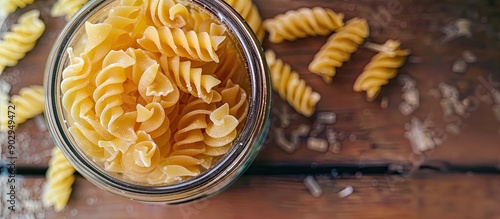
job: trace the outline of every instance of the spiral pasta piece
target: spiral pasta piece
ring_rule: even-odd
[[[75,170],[71,164],[68,161],[59,148],[55,147],[52,150],[52,156],[49,162],[49,167],[46,174],[46,178],[47,180],[44,188],[42,201],[45,206],[53,206],[55,211],[59,212],[64,209],[68,202],[72,191],[72,185],[75,179],[73,173],[74,175]]]
[[[199,165],[204,161],[195,157],[206,152],[207,147],[205,143],[203,142],[204,138],[203,130],[208,127],[207,116],[216,109],[215,103],[209,104],[200,99],[195,100],[190,102],[183,108],[182,115],[177,124],[178,129],[174,135],[174,143],[172,147],[172,152],[158,165],[159,169],[154,171],[157,176],[162,176],[160,180],[164,182],[170,182],[179,181],[186,177],[199,175],[200,171]]]
[[[345,61],[346,61],[350,58],[351,54],[357,50],[359,46],[369,34],[368,26],[366,20],[357,18],[350,19],[344,27],[338,29],[337,32],[330,36],[326,43],[324,44],[308,66],[309,71],[321,75],[326,82],[329,84],[336,73],[336,68],[341,67]]]
[[[135,60],[128,55],[123,51],[110,51],[104,59],[102,68],[95,78],[96,87],[93,93],[93,98],[95,101],[95,113],[99,116],[101,125],[115,136],[121,139],[128,140],[133,140],[136,136],[133,128],[135,124],[137,114],[134,112],[125,112],[122,107],[123,101],[121,95],[124,91],[123,84],[126,79],[125,72],[125,68],[129,67],[135,64]]]
[[[193,156],[204,153],[206,149],[206,146],[203,142],[204,136],[202,130],[206,129],[208,125],[207,120],[207,116],[211,114],[216,108],[215,103],[209,104],[205,103],[202,99],[197,99],[190,102],[186,105],[182,111],[182,115],[179,120],[177,124],[178,129],[174,135],[174,139],[175,143],[172,147],[172,152],[171,156],[178,155],[182,155]]]
[[[180,28],[186,25],[187,21],[190,17],[188,8],[183,5],[172,0],[144,0],[145,13],[147,20],[152,23],[157,27],[165,26],[171,28]]]
[[[4,1],[0,1],[0,16],[3,12],[4,15],[7,15],[13,12],[18,8],[23,8],[30,4],[34,2],[34,0],[2,0]]]
[[[315,107],[321,97],[319,93],[313,91],[311,87],[307,85],[303,79],[300,79],[298,73],[291,70],[291,67],[280,59],[277,59],[275,53],[268,49],[265,53],[267,62],[270,68],[271,78],[274,90],[280,94],[281,98],[285,100],[298,112],[308,117],[314,113]]]
[[[210,120],[205,130],[203,142],[207,145],[206,150],[203,154],[215,157],[216,156],[220,156],[227,153],[231,147],[231,143],[233,142],[237,135],[236,129],[239,123],[237,118],[230,114],[229,110],[230,110],[228,102],[213,111],[209,116]]]
[[[91,90],[93,87],[90,80],[91,68],[89,59],[85,54],[80,57],[75,57],[72,49],[70,48],[68,52],[70,59],[70,64],[63,72],[63,80],[61,84],[61,89],[63,94],[62,102],[64,107],[71,110],[71,116],[74,121],[80,121],[82,117],[83,117],[90,113],[94,105],[94,103],[91,98],[92,94]]]
[[[178,28],[171,29],[167,27],[156,28],[152,26],[145,29],[143,38],[136,40],[142,48],[154,52],[160,52],[163,56],[172,57],[176,56],[185,57],[192,60],[209,62],[212,61],[219,62],[219,58],[216,52],[219,48],[219,45],[225,40],[225,36],[211,36],[206,32],[201,32],[197,33],[193,31],[184,32],[182,29]]]
[[[283,14],[278,15],[271,19],[264,20],[263,27],[269,32],[269,41],[275,43],[279,43],[285,40],[291,41],[308,36],[326,35],[336,30],[344,25],[343,19],[344,15],[340,13],[336,13],[330,9],[319,7],[311,8],[301,8],[297,10],[290,10]]]
[[[37,85],[33,85],[29,87],[25,87],[20,90],[18,95],[14,95],[10,97],[11,105],[15,107],[14,111],[15,113],[14,119],[15,123],[15,127],[16,127],[27,120],[34,117],[39,114],[43,112],[44,108],[44,91],[42,86]],[[8,120],[2,120],[1,128],[0,130],[4,131],[8,129]],[[6,107],[5,105],[1,107]]]
[[[353,88],[355,92],[366,91],[366,96],[368,101],[372,101],[376,98],[380,91],[382,86],[388,83],[389,80],[397,75],[397,69],[403,65],[406,58],[409,54],[409,50],[401,50],[399,41],[388,40],[383,46],[388,50],[381,51],[371,59],[370,63],[366,65],[363,71],[358,77],[354,84]]]
[[[194,96],[202,99],[207,103],[215,102],[220,101],[220,95],[214,88],[222,82],[212,75],[208,75],[202,74],[202,68],[193,68],[190,61],[180,61],[180,57],[176,56],[168,59],[168,63],[169,73],[170,77],[175,79],[175,82],[179,88],[181,90]]]
[[[68,20],[85,4],[90,0],[58,0],[53,6],[51,10],[51,16],[56,17],[58,17],[65,16],[66,20]]]
[[[246,21],[248,24],[256,34],[259,40],[262,41],[265,33],[262,24],[262,19],[259,12],[257,7],[255,5],[251,0],[225,0],[228,4],[234,8]]]
[[[220,92],[222,97],[221,102],[229,104],[229,114],[237,118],[239,124],[241,125],[246,117],[248,113],[248,104],[247,95],[244,89],[239,86],[238,84],[234,84],[231,80],[228,80],[226,87],[222,88]]]
[[[137,134],[137,139],[136,143],[128,147],[128,149],[122,155],[121,159],[121,163],[125,172],[131,176],[138,177],[145,177],[154,170],[157,166],[159,162],[160,158],[160,152],[157,147],[155,143],[152,139],[150,135],[143,131],[139,131]]]
[[[141,20],[139,16],[141,13],[141,6],[126,5],[122,1],[122,5],[119,6],[110,10],[107,18],[101,23],[94,24],[87,21],[85,24],[85,31],[87,35],[83,51],[80,51],[75,48],[75,54],[85,53],[93,63],[91,64],[100,64],[105,56],[112,50],[119,50],[123,48],[129,48],[135,41],[134,37],[138,35],[142,36],[142,32],[146,29],[145,24],[141,23]]]
[[[43,33],[45,29],[45,25],[43,21],[39,19],[40,12],[37,10],[32,10],[21,15],[18,20],[18,23],[13,25],[10,32],[5,33],[3,38],[0,42],[0,76],[8,65],[11,67],[17,65],[18,61],[24,57],[26,53],[33,49],[37,41]]]

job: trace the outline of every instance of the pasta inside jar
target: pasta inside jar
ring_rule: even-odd
[[[213,166],[232,148],[241,131],[248,113],[249,99],[247,94],[250,88],[247,69],[237,46],[227,27],[201,8],[172,0],[161,1],[145,0],[121,0],[108,10],[104,19],[94,23],[86,21],[83,35],[68,49],[69,63],[63,70],[61,83],[62,103],[69,131],[83,152],[96,163],[107,171],[135,182],[150,184],[175,184],[199,175]]]

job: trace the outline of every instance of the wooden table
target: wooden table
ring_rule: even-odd
[[[343,1],[317,0],[254,0],[263,18],[270,18],[285,11],[305,7],[323,6],[344,14],[346,20],[356,17],[367,18],[371,31],[368,42],[382,43],[389,39],[398,39],[412,54],[395,79],[383,88],[379,98],[372,102],[367,102],[363,93],[352,92],[352,84],[375,53],[362,46],[338,72],[331,84],[327,84],[319,77],[309,72],[307,67],[313,56],[328,37],[313,37],[275,44],[265,39],[262,47],[272,49],[322,96],[316,112],[334,112],[337,116],[337,123],[327,126],[346,135],[339,153],[321,153],[307,149],[306,140],[302,140],[299,149],[290,155],[276,145],[274,132],[280,125],[280,115],[286,112],[293,114],[290,125],[285,127],[287,136],[302,123],[313,127],[316,117],[305,118],[296,113],[274,93],[271,131],[262,151],[245,175],[227,190],[218,195],[198,202],[176,206],[146,204],[128,200],[104,192],[81,177],[77,177],[69,204],[63,212],[55,213],[49,209],[37,209],[38,217],[59,218],[315,218],[500,218],[500,121],[495,120],[492,110],[493,104],[484,87],[500,88],[500,1],[447,0],[441,1],[419,0],[347,0]],[[441,82],[457,87],[461,98],[472,97],[478,100],[479,106],[466,118],[461,118],[459,134],[447,133],[444,143],[421,154],[414,154],[405,133],[405,125],[415,118],[422,120],[429,118],[434,122],[433,130],[445,130],[447,126],[457,121],[444,119],[439,97],[435,95]],[[21,13],[34,8],[40,8],[47,28],[36,46],[16,67],[7,68],[1,78],[13,84],[11,94],[17,94],[20,88],[30,85],[43,83],[43,71],[49,50],[66,21],[62,18],[51,18],[49,13],[53,0],[40,0],[10,16],[7,21],[14,21]],[[32,200],[38,200],[53,143],[47,131],[37,124],[39,117],[29,120],[17,129],[20,158],[16,162],[19,177],[24,176],[24,188],[32,193]],[[412,77],[417,83],[421,103],[419,108],[409,116],[402,115],[397,107],[402,101],[402,84],[398,82],[403,75]],[[446,29],[452,28],[460,17],[471,22],[471,35],[446,40]],[[469,64],[465,73],[453,73],[451,64],[461,58],[464,51],[469,51],[477,56],[477,61]],[[320,198],[312,197],[302,182],[307,175],[315,176],[324,193]],[[337,193],[350,185],[354,190],[353,194],[342,199]],[[380,105],[382,99],[388,99],[389,107],[383,110]],[[1,142],[5,152],[6,143]]]

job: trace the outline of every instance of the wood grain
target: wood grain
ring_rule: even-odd
[[[77,178],[71,198],[65,210],[59,213],[55,213],[50,210],[45,211],[46,218],[104,218],[143,218],[170,218],[189,219],[202,218],[206,219],[217,218],[358,218],[374,219],[381,218],[389,219],[404,218],[412,219],[421,218],[429,219],[440,218],[470,218],[493,219],[498,218],[500,211],[498,207],[500,188],[496,185],[500,184],[500,177],[492,175],[447,175],[422,174],[409,177],[382,175],[332,179],[326,176],[317,176],[318,182],[323,190],[323,195],[318,198],[313,197],[304,186],[302,182],[304,176],[264,177],[242,177],[232,186],[228,190],[210,198],[189,204],[174,206],[166,206],[159,204],[145,204],[118,197],[105,192],[81,178]],[[337,193],[348,186],[352,186],[355,190],[353,194],[345,198],[338,197]],[[26,178],[26,188],[33,190],[33,186],[39,186],[38,178]],[[39,197],[34,196],[34,201]]]
[[[356,16],[368,19],[372,32],[367,41],[381,43],[388,39],[400,39],[404,48],[412,50],[412,57],[400,70],[400,75],[409,75],[416,79],[421,96],[421,106],[412,116],[404,116],[396,109],[401,101],[401,85],[396,78],[383,88],[379,98],[370,103],[366,101],[363,93],[354,93],[351,88],[356,78],[375,53],[361,47],[344,66],[338,69],[338,73],[331,84],[327,84],[319,77],[310,73],[307,67],[313,56],[326,40],[327,36],[306,38],[291,42],[272,44],[266,38],[263,43],[263,48],[274,50],[281,59],[288,63],[317,91],[323,96],[316,111],[334,111],[338,117],[338,122],[330,127],[356,139],[355,141],[344,140],[339,154],[313,152],[307,149],[305,139],[301,143],[300,149],[292,154],[287,154],[277,147],[274,138],[274,131],[280,124],[275,113],[268,141],[256,161],[261,163],[276,162],[288,162],[309,163],[313,162],[344,163],[396,162],[409,163],[431,161],[441,161],[452,164],[474,166],[494,166],[499,163],[500,151],[500,121],[493,120],[492,103],[480,102],[479,108],[467,119],[463,119],[462,130],[459,135],[449,134],[444,144],[422,155],[415,155],[412,151],[409,142],[404,136],[404,127],[413,116],[423,119],[431,115],[438,130],[450,124],[442,119],[443,115],[438,99],[429,95],[428,90],[437,88],[441,81],[459,87],[462,97],[474,96],[477,89],[482,86],[478,80],[479,76],[487,79],[490,75],[494,81],[500,81],[500,63],[499,16],[498,1],[442,1],[378,0],[374,1],[362,0],[338,1],[275,0],[271,1],[254,0],[262,16],[266,19],[293,9],[318,6],[327,7],[345,15],[345,21]],[[14,80],[12,94],[16,94],[21,87],[33,84],[43,84],[43,72],[50,48],[65,23],[64,18],[53,18],[47,13],[54,0],[38,1],[25,9],[19,10],[7,20],[12,21],[23,12],[35,8],[42,8],[42,19],[47,23],[47,29],[37,45],[16,67],[6,69],[0,78]],[[18,129],[18,133],[26,133],[31,139],[21,151],[23,157],[18,164],[25,166],[46,166],[48,159],[47,153],[52,145],[49,134],[39,131],[33,121],[28,121]],[[472,21],[472,38],[460,37],[447,43],[439,43],[444,35],[441,29],[459,18],[466,18]],[[478,62],[470,64],[466,74],[458,74],[451,72],[451,63],[458,58],[463,50],[469,50],[478,56]],[[287,136],[300,124],[314,125],[315,116],[308,118],[298,115],[286,129]],[[274,112],[282,112],[285,106],[293,113],[292,109],[275,94],[273,106]],[[380,97],[387,97],[389,101],[389,109],[380,109]]]

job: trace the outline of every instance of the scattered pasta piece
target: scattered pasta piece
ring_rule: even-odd
[[[269,41],[273,43],[279,43],[285,40],[291,41],[308,36],[327,35],[336,30],[344,25],[343,19],[344,15],[340,13],[336,13],[330,9],[319,7],[311,8],[303,8],[296,10],[290,10],[283,14],[278,15],[271,19],[264,20],[263,27],[269,32]]]
[[[369,34],[368,26],[366,20],[358,18],[355,18],[348,21],[344,27],[338,29],[337,32],[330,36],[326,43],[324,44],[308,66],[309,71],[322,76],[327,83],[331,83],[332,79],[336,73],[336,68],[340,67],[350,58],[351,54],[357,50],[359,46]]]
[[[51,16],[56,17],[58,17],[65,16],[66,20],[68,20],[85,4],[90,0],[58,0],[53,6],[51,10]]]
[[[406,58],[409,53],[409,50],[403,50],[399,49],[400,45],[400,42],[391,40],[388,40],[384,45],[388,49],[381,51],[371,59],[370,63],[367,64],[364,69],[360,76],[356,80],[353,87],[354,91],[358,92],[362,91],[366,91],[367,99],[369,101],[373,101],[377,96],[380,91],[382,86],[388,83],[389,79],[396,77],[398,70],[396,69],[403,65]]]
[[[23,8],[30,4],[34,2],[34,0],[3,0],[1,1],[0,2],[0,14],[7,15],[15,11],[16,11],[17,8]]]
[[[0,76],[8,65],[11,67],[16,65],[20,59],[24,57],[26,53],[33,49],[36,44],[36,42],[43,33],[45,29],[45,25],[42,20],[39,19],[40,12],[37,10],[32,10],[21,15],[18,20],[18,23],[13,25],[10,31],[4,34],[3,38],[0,42]]]
[[[320,197],[323,193],[323,191],[321,187],[313,176],[307,176],[303,181],[304,184],[307,189],[308,189],[312,196],[316,197],[316,198]]]
[[[16,127],[27,120],[34,117],[39,114],[43,112],[44,108],[44,90],[42,86],[36,85],[32,86],[23,88],[19,91],[19,95],[14,95],[10,97],[11,102],[10,104],[16,108],[13,110],[15,113],[14,119]],[[8,121],[3,119],[0,128],[0,130],[7,130],[8,126]]]
[[[252,29],[256,34],[259,40],[262,41],[264,37],[265,33],[264,28],[262,25],[262,19],[258,10],[251,0],[225,0],[228,4],[232,6],[246,21]]]
[[[53,206],[55,211],[58,212],[62,211],[67,204],[71,194],[72,190],[72,185],[75,179],[73,173],[74,175],[75,170],[58,147],[54,147],[51,154],[52,156],[49,162],[49,167],[46,174],[46,183],[43,189],[43,194],[42,199],[44,206],[48,207]]]
[[[265,54],[267,62],[270,68],[271,78],[274,90],[280,94],[281,98],[287,101],[298,112],[308,117],[313,114],[317,103],[321,97],[318,93],[313,91],[311,87],[307,85],[303,79],[300,79],[298,73],[291,70],[291,67],[280,59],[277,59],[275,53],[268,49]]]

